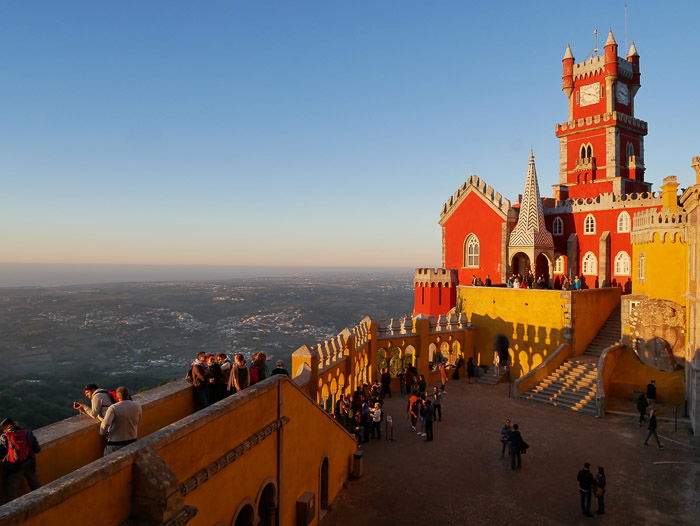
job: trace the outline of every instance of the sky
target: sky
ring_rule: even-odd
[[[601,48],[609,27],[626,55],[624,0],[581,5],[558,2],[427,2],[423,1],[189,2],[50,2],[0,3],[0,46],[2,58],[0,141],[0,263],[419,267],[440,265],[439,213],[444,202],[473,173],[513,200],[523,189],[530,147],[535,151],[541,194],[548,197],[558,177],[558,145],[553,125],[567,119],[567,101],[561,90],[561,59],[568,41],[578,62],[586,58],[594,48],[593,29],[599,28]],[[642,86],[635,99],[636,116],[650,123],[644,149],[647,178],[657,186],[665,175],[677,174],[682,187],[694,183],[690,157],[700,155],[698,85],[700,2],[628,2],[627,45],[634,39],[641,58]]]

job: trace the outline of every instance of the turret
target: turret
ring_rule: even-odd
[[[672,176],[664,177],[661,187],[662,192],[663,206],[666,211],[675,212],[678,210],[678,206],[677,189],[679,185],[676,176]]]
[[[617,76],[618,72],[618,46],[613,35],[612,30],[610,30],[604,47],[605,65],[606,75]]]
[[[640,58],[635,45],[634,41],[633,41],[628,52],[627,61],[632,64],[633,71],[632,98],[636,94],[640,86]]]
[[[562,89],[568,98],[570,97],[574,87],[573,74],[574,62],[575,60],[569,44],[567,44],[566,50],[562,60],[562,66],[563,70],[562,79]]]
[[[696,174],[696,184],[700,184],[700,156],[697,156],[692,158],[692,160],[691,167],[695,170]]]

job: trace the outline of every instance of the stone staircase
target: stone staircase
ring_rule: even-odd
[[[620,312],[617,308],[606,321],[582,355],[565,361],[551,374],[541,382],[522,396],[523,398],[576,411],[582,413],[596,415],[596,383],[598,371],[598,360],[603,350],[618,341],[620,337]]]
[[[500,375],[494,375],[493,369],[489,369],[483,374],[477,378],[478,382],[484,384],[491,385],[495,385],[502,381],[504,376],[505,376],[506,372]]]

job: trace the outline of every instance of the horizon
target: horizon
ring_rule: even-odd
[[[590,55],[594,46],[593,28],[599,28],[598,47],[611,27],[624,56],[633,40],[641,57],[642,86],[635,99],[635,116],[650,123],[645,145],[646,178],[656,190],[664,177],[675,173],[682,188],[694,182],[690,159],[699,153],[694,125],[700,118],[700,109],[686,87],[696,84],[700,47],[691,45],[700,4],[686,1],[659,8],[655,3],[615,1],[590,10],[563,10],[555,3],[475,5],[452,1],[430,6],[418,1],[333,5],[313,0],[302,5],[212,2],[202,6],[158,1],[147,4],[101,5],[80,1],[68,5],[48,2],[2,6],[6,27],[0,36],[6,55],[4,135],[0,145],[0,171],[4,183],[0,201],[1,246],[0,262],[41,264],[330,267],[436,267],[440,265],[439,209],[471,174],[475,174],[513,202],[523,189],[530,148],[534,149],[542,197],[558,181],[559,147],[552,126],[567,119],[567,101],[561,90],[561,59],[569,42],[578,63]]]

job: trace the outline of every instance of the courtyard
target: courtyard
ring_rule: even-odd
[[[645,448],[646,426],[640,428],[635,417],[615,414],[601,419],[533,402],[509,398],[509,385],[468,384],[463,380],[449,382],[443,401],[443,420],[434,424],[434,442],[426,442],[411,430],[406,414],[406,399],[397,395],[385,401],[385,414],[394,417],[394,441],[379,439],[364,445],[364,475],[358,480],[350,481],[320,523],[324,526],[403,525],[439,524],[444,525],[554,525],[598,522],[610,525],[696,525],[700,514],[700,450],[687,422],[679,422],[676,430],[672,421],[660,420],[658,431],[665,448],[659,450],[653,441]],[[576,477],[584,462],[590,462],[592,473],[603,465],[607,476],[606,515],[587,518],[581,515]],[[511,471],[508,455],[502,460],[499,432],[506,417],[519,424],[523,438],[530,446],[520,471]],[[591,511],[597,510],[594,496]]]

